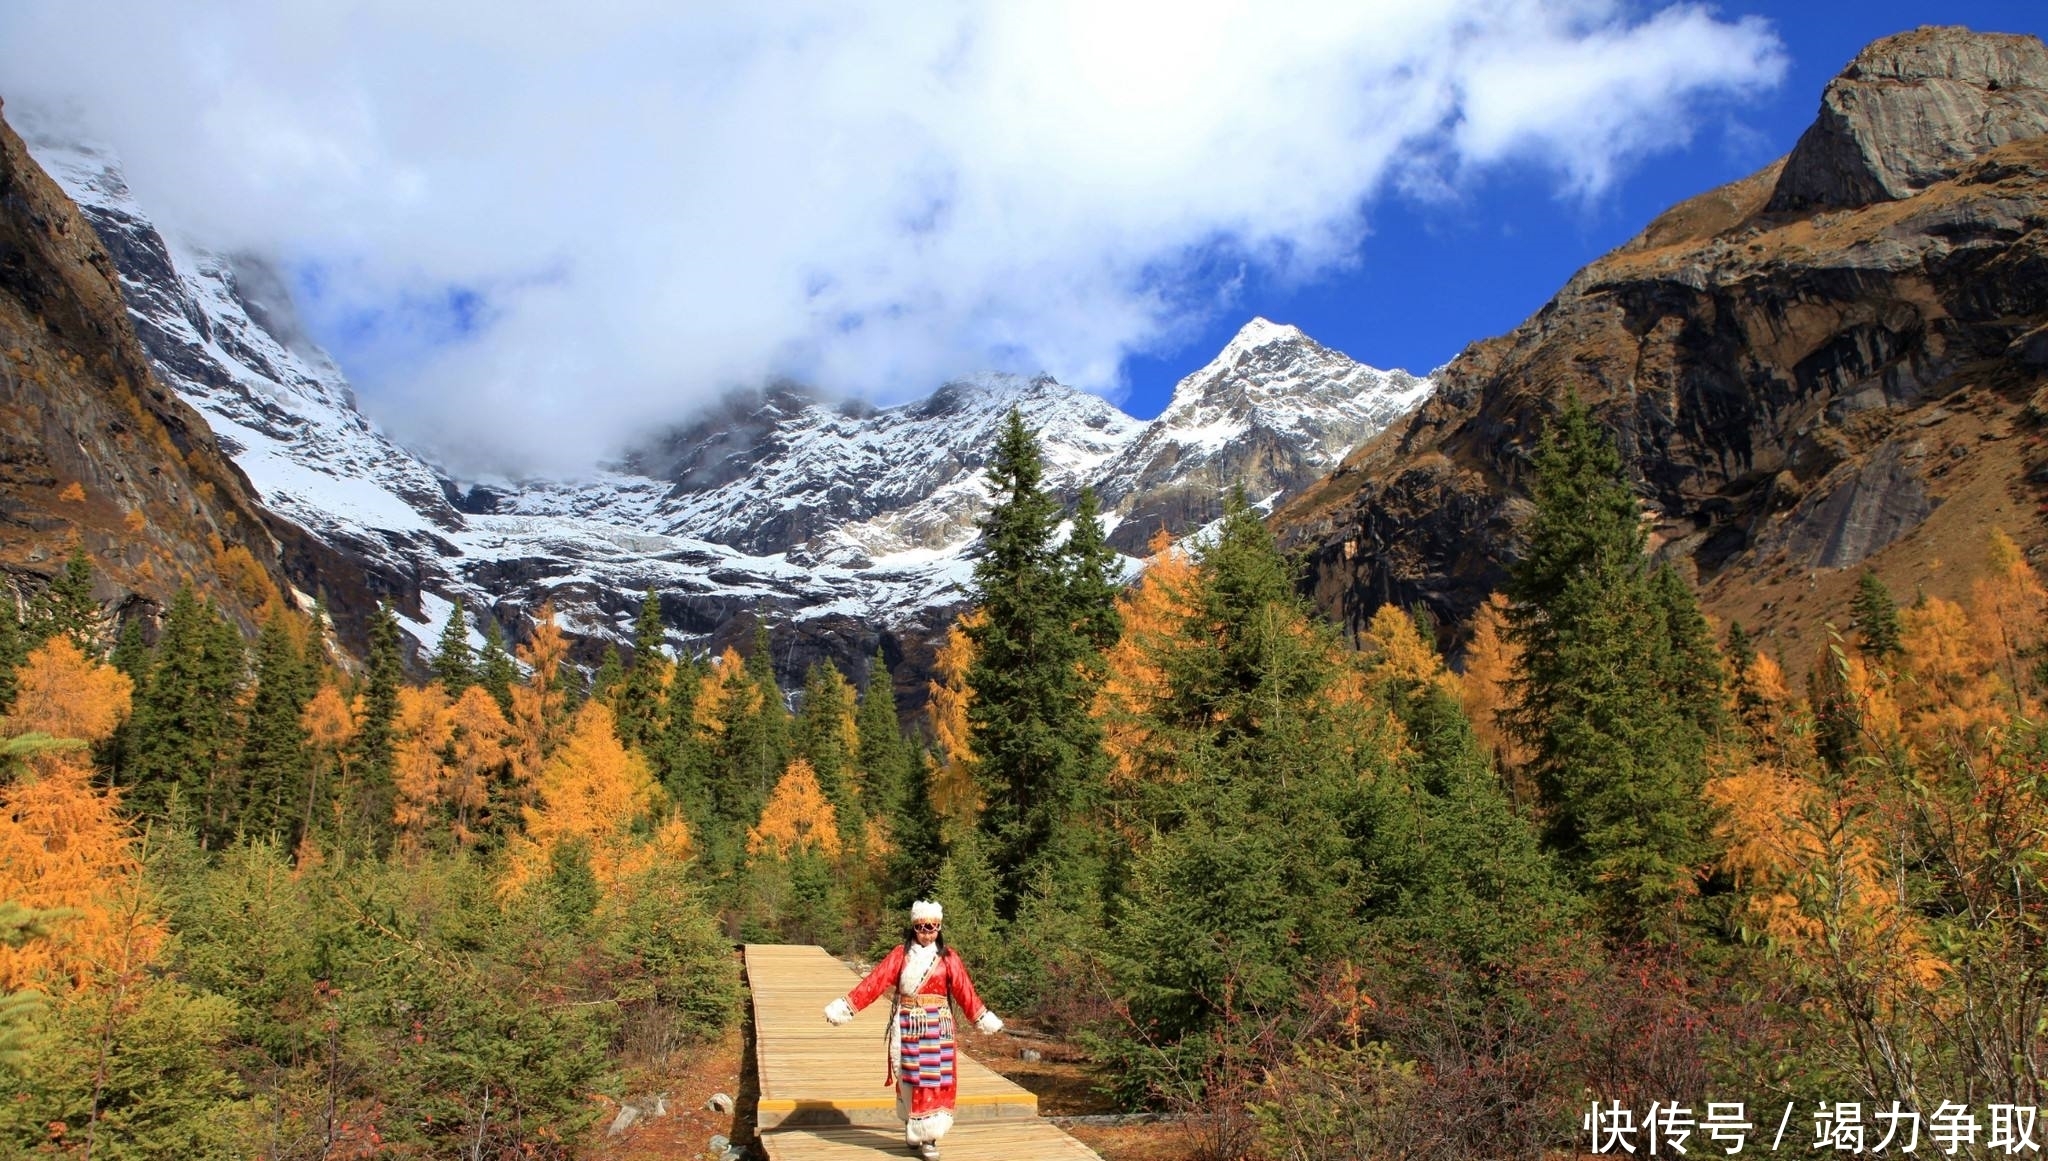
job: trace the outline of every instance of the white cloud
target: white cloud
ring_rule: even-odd
[[[1305,278],[1352,260],[1370,200],[1390,183],[1458,182],[1489,165],[1532,162],[1554,170],[1567,193],[1596,194],[1632,161],[1685,139],[1702,104],[1777,84],[1786,62],[1769,28],[1684,5],[1636,19],[1620,0],[1348,0],[1327,4],[910,3],[900,0],[743,5],[618,3],[565,11],[537,0],[426,6],[406,2],[98,4],[21,0],[0,10],[0,70],[10,102],[65,107],[121,153],[143,204],[205,246],[260,249],[318,266],[326,290],[314,309],[377,413],[403,433],[478,463],[558,468],[578,463],[730,386],[777,374],[885,397],[920,392],[947,376],[990,367],[1050,371],[1069,382],[1113,392],[1123,356],[1161,343],[1217,307],[1217,285],[1191,276],[1252,266]],[[451,341],[441,304],[455,288],[483,297],[474,330]]]

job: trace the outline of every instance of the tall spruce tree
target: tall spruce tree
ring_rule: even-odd
[[[1103,535],[1099,502],[1092,487],[1084,486],[1078,499],[1071,532],[1064,551],[1069,599],[1075,615],[1075,626],[1089,650],[1088,658],[1092,663],[1117,641],[1122,630],[1116,601],[1123,590],[1121,557]]]
[[[505,647],[503,633],[495,616],[483,617],[485,645],[477,664],[477,683],[483,686],[499,704],[501,712],[511,713],[512,689],[519,679],[518,666]]]
[[[314,675],[302,654],[287,612],[277,608],[262,626],[257,645],[256,676],[239,763],[242,829],[252,837],[273,836],[291,845],[298,836],[292,833],[302,820],[302,790],[309,778],[311,757],[300,718],[313,691]]]
[[[186,585],[177,591],[166,613],[145,688],[135,697],[132,726],[124,746],[125,767],[121,772],[128,807],[146,817],[167,818],[173,801],[181,802],[183,812],[199,826],[202,839],[210,843],[225,838],[231,818],[229,764],[236,750],[235,708],[243,678],[244,659],[238,632]]]
[[[1722,654],[1712,638],[1712,631],[1691,588],[1668,563],[1658,566],[1650,575],[1650,592],[1661,618],[1669,655],[1664,670],[1664,692],[1670,704],[1709,737],[1716,736],[1727,722],[1728,675]]]
[[[625,675],[625,667],[616,644],[608,644],[597,669],[592,675],[588,698],[610,705],[613,695],[623,682]]]
[[[1080,828],[1073,826],[1100,781],[1105,766],[1099,727],[1088,712],[1093,692],[1084,663],[1090,653],[1090,639],[1080,626],[1095,622],[1094,612],[1076,608],[1076,568],[1053,540],[1060,513],[1056,500],[1044,489],[1044,463],[1037,439],[1013,408],[994,447],[987,474],[997,501],[980,523],[984,553],[974,568],[974,594],[985,616],[968,630],[977,650],[967,681],[976,693],[968,712],[984,803],[981,824],[998,882],[998,907],[1003,919],[1014,917],[1024,892],[1041,871],[1056,870],[1073,857]]]
[[[1532,488],[1535,510],[1525,528],[1526,550],[1509,574],[1509,631],[1522,650],[1524,671],[1510,723],[1531,752],[1531,770],[1543,801],[1546,840],[1588,893],[1602,900],[1609,923],[1620,931],[1639,931],[1687,894],[1708,851],[1708,816],[1703,802],[1705,735],[1693,709],[1675,704],[1672,690],[1700,677],[1675,678],[1672,598],[1651,582],[1636,497],[1625,481],[1620,455],[1577,398],[1565,406],[1540,441]]]
[[[856,694],[835,665],[827,661],[814,664],[807,673],[803,699],[793,732],[793,753],[809,761],[822,792],[835,808],[842,835],[850,842],[859,843],[867,811],[857,791],[859,743],[855,721]]]
[[[1264,1010],[1289,1003],[1315,971],[1348,953],[1357,938],[1364,877],[1359,858],[1371,790],[1389,783],[1385,746],[1374,742],[1375,708],[1344,689],[1343,650],[1295,594],[1292,571],[1257,512],[1233,494],[1215,540],[1201,549],[1189,608],[1147,644],[1160,685],[1139,714],[1147,743],[1121,787],[1134,828],[1150,836],[1129,860],[1127,901],[1114,909],[1113,952],[1134,1016],[1168,1039],[1209,1027],[1229,1006]]]
[[[869,666],[867,685],[860,698],[856,721],[859,744],[858,760],[868,801],[887,821],[892,850],[887,864],[892,904],[907,905],[920,890],[928,890],[945,853],[938,816],[932,804],[923,757],[904,736],[897,711],[893,678],[885,658],[879,648]]]
[[[457,698],[469,686],[478,682],[477,661],[468,640],[468,623],[463,602],[459,596],[454,602],[448,620],[439,636],[431,667],[434,676],[443,686],[451,699]]]
[[[711,818],[708,764],[710,755],[696,717],[696,701],[707,671],[695,656],[687,656],[678,660],[670,681],[655,745],[657,773],[671,800],[682,809],[700,835]]]
[[[1856,593],[1851,605],[1853,622],[1859,635],[1859,646],[1864,655],[1880,662],[1889,660],[1902,652],[1902,633],[1897,604],[1874,570],[1866,568],[1859,579]]]
[[[363,710],[358,723],[353,771],[357,800],[343,805],[348,813],[349,839],[366,844],[369,849],[382,851],[392,835],[395,798],[394,731],[399,688],[403,680],[403,660],[396,614],[389,602],[380,602],[369,626],[367,668],[363,690]]]
[[[664,683],[669,677],[666,650],[666,632],[659,599],[651,587],[646,591],[636,623],[632,662],[615,700],[615,722],[620,741],[648,753],[658,749]]]

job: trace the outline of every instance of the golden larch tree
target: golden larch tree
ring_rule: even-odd
[[[701,679],[696,699],[692,704],[692,715],[696,725],[715,739],[723,738],[737,721],[760,712],[765,703],[763,693],[746,669],[745,661],[732,646],[728,645]]]
[[[394,821],[401,847],[416,851],[447,797],[448,769],[442,758],[453,737],[451,706],[444,686],[437,682],[421,687],[399,688],[393,726]]]
[[[511,753],[515,792],[526,800],[568,728],[567,695],[560,670],[567,653],[567,642],[557,623],[551,600],[540,607],[531,639],[516,650],[516,658],[530,669],[526,680],[513,688],[511,702]]]
[[[1949,737],[1969,747],[2010,720],[2010,702],[2002,680],[1993,671],[1994,660],[1988,637],[1960,604],[1937,597],[1901,611],[1903,667],[1910,681],[1906,696],[1908,724],[1916,734],[1925,737]]]
[[[749,829],[748,848],[750,854],[767,853],[774,857],[785,858],[809,847],[829,858],[837,858],[842,848],[835,809],[823,793],[811,764],[799,757],[787,766],[770,796],[757,826]]]
[[[133,684],[126,674],[85,656],[67,636],[59,634],[36,648],[16,671],[17,695],[11,711],[3,721],[7,736],[35,733],[93,743],[105,741],[129,714]]]
[[[1460,699],[1477,737],[1495,758],[1497,764],[1507,770],[1518,770],[1527,760],[1527,751],[1508,729],[1505,721],[1512,696],[1512,684],[1521,669],[1521,650],[1506,634],[1508,599],[1498,592],[1491,594],[1474,615],[1472,638],[1467,647],[1465,668],[1460,685]]]
[[[469,686],[450,709],[452,747],[445,798],[453,813],[453,833],[458,845],[469,845],[477,836],[477,829],[490,805],[492,776],[505,767],[509,757],[505,743],[511,729],[495,699],[482,686]]]
[[[974,694],[966,679],[974,661],[975,647],[968,631],[984,622],[986,613],[977,609],[956,619],[934,657],[935,678],[928,682],[927,713],[937,747],[937,757],[929,781],[934,812],[958,826],[972,826],[981,806],[975,778],[976,758],[972,751],[968,712]]]
[[[361,720],[361,698],[349,699],[334,684],[321,685],[302,712],[300,722],[310,754],[300,855],[311,853],[322,780],[332,780],[329,797],[346,797],[332,792],[347,785],[349,759]]]
[[[0,991],[33,986],[56,991],[84,989],[98,980],[126,978],[152,960],[167,933],[146,902],[132,832],[118,810],[118,792],[95,788],[88,758],[81,747],[34,751],[25,768],[0,790],[0,896],[34,910],[62,911],[49,937],[14,949],[0,944]],[[128,715],[132,684],[126,675],[87,657],[62,635],[40,645],[17,670],[17,701],[3,724],[8,737],[39,734],[76,743],[104,742]]]
[[[1148,765],[1154,773],[1179,770],[1179,765],[1154,752],[1153,734],[1147,724],[1151,711],[1168,693],[1166,673],[1161,663],[1181,638],[1195,611],[1199,580],[1194,563],[1163,528],[1154,534],[1146,567],[1138,583],[1117,596],[1117,608],[1124,631],[1105,657],[1104,679],[1097,693],[1092,712],[1104,730],[1104,747],[1112,762],[1110,777],[1113,784],[1126,784],[1140,777],[1140,765]]]
[[[1460,694],[1457,679],[1449,673],[1433,643],[1425,640],[1413,618],[1391,604],[1385,604],[1376,611],[1359,643],[1364,672],[1369,683],[1375,685],[1389,684],[1411,690],[1433,687],[1456,699]]]
[[[650,816],[662,795],[644,758],[618,741],[611,710],[598,701],[589,701],[576,713],[567,736],[544,764],[534,788],[534,802],[522,809],[526,833],[515,843],[507,888],[516,890],[544,871],[557,845],[579,839],[589,844],[592,870],[601,884],[608,886],[626,869],[636,844],[631,831],[636,821]]]
[[[2048,590],[2011,538],[2001,529],[1994,528],[1989,535],[1989,573],[1973,581],[1970,607],[1983,639],[1989,665],[1999,676],[2010,699],[2008,708],[2015,714],[2037,720],[2041,707],[2031,661],[2048,629]]]

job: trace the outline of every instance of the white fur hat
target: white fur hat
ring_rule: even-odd
[[[943,910],[941,904],[935,901],[920,900],[913,902],[910,912],[912,922],[926,921],[943,922]]]

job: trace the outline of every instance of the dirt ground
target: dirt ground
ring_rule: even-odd
[[[715,1114],[704,1107],[713,1094],[723,1092],[741,1101],[745,1053],[744,1028],[737,1025],[717,1041],[673,1055],[663,1064],[644,1063],[627,1067],[627,1100],[641,1105],[653,1094],[667,1093],[667,1116],[643,1116],[616,1138],[607,1133],[618,1104],[612,1101],[597,1128],[590,1156],[601,1161],[697,1161],[714,1156],[709,1149],[710,1138],[751,1132],[743,1106],[731,1114]],[[1027,1035],[985,1037],[968,1030],[962,1036],[962,1049],[1038,1096],[1042,1114],[1057,1118],[1100,1115],[1118,1112],[1097,1089],[1099,1079],[1082,1053],[1071,1045],[1029,1035],[1026,1028]],[[1123,1126],[1064,1124],[1065,1130],[1109,1161],[1190,1161],[1181,1130],[1170,1124],[1149,1123]],[[1039,1052],[1041,1060],[1025,1061],[1020,1054],[1026,1048]]]

